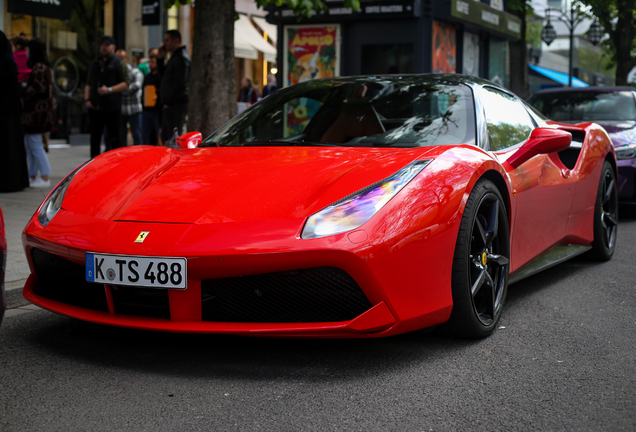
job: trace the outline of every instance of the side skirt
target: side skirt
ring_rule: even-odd
[[[531,262],[513,274],[509,279],[509,284],[517,282],[528,277],[565,261],[590,250],[593,247],[589,245],[577,245],[569,244],[567,245],[561,245],[556,247],[537,257]]]

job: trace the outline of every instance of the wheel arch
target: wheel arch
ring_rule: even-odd
[[[509,224],[509,231],[511,228],[511,205],[510,192],[508,188],[507,184],[500,172],[493,169],[491,169],[482,174],[480,178],[486,179],[494,183],[502,197],[504,198],[506,207],[506,212],[508,216]]]
[[[618,169],[616,159],[612,152],[608,152],[604,160],[609,162],[611,165],[613,169],[616,176],[618,177]]]

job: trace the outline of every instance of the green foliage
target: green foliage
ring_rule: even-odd
[[[165,1],[164,5],[166,9],[170,9],[172,7],[176,5],[187,5],[191,4],[192,0],[165,0]]]
[[[534,16],[534,9],[532,5],[532,0],[508,0],[508,9],[513,12],[519,12],[525,10],[525,14],[527,18]]]
[[[587,69],[596,72],[602,73],[606,73],[612,69],[613,65],[611,59],[605,55],[597,53],[597,52],[581,47],[578,52],[579,62],[579,67]]]
[[[319,11],[323,11],[328,8],[323,0],[256,0],[257,5],[263,8],[269,4],[273,4],[278,7],[287,7],[293,10],[295,15],[299,18],[304,17],[308,18],[312,16],[312,12]],[[344,6],[351,8],[356,11],[359,10],[360,6],[359,0],[344,0]]]
[[[619,62],[625,62],[627,66],[632,66],[636,65],[636,3],[632,0],[579,0],[579,3],[590,8],[609,37],[600,43],[613,66]]]
[[[527,43],[536,48],[541,49],[542,46],[541,33],[544,24],[540,21],[532,21],[526,23],[526,39]]]

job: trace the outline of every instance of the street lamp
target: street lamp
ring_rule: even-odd
[[[550,22],[549,16],[548,19],[547,23],[542,30],[541,35],[542,40],[549,46],[555,39],[556,39],[557,35],[554,27]]]
[[[560,21],[566,24],[569,30],[570,47],[569,48],[569,80],[568,85],[572,88],[573,66],[573,48],[574,32],[576,28],[583,20],[587,16],[571,4],[569,14],[558,9],[549,7],[545,9],[547,19],[547,23],[543,28],[541,34],[542,40],[549,46],[556,38],[556,32],[554,27],[550,21],[550,13],[554,12],[558,14],[556,18]],[[587,33],[588,40],[595,45],[599,43],[603,36],[603,31],[596,18]]]
[[[590,42],[594,45],[597,45],[601,40],[604,34],[604,32],[597,19],[596,18],[592,24],[591,24],[589,29],[587,33],[587,37]]]

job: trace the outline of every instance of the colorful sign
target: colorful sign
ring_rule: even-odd
[[[433,21],[433,65],[432,69],[433,73],[456,73],[456,33],[455,28],[453,25],[442,23],[437,21]]]
[[[285,81],[287,86],[312,79],[339,76],[339,47],[340,25],[330,25],[328,26],[285,26],[285,43],[286,47],[285,60]]]
[[[339,43],[340,37],[340,25],[325,25],[321,26],[285,26],[285,47],[284,78],[286,86],[320,78],[334,77],[339,75],[340,51]],[[304,98],[290,100],[286,105],[285,132],[286,137],[301,135],[304,129],[320,106],[320,102]]]

